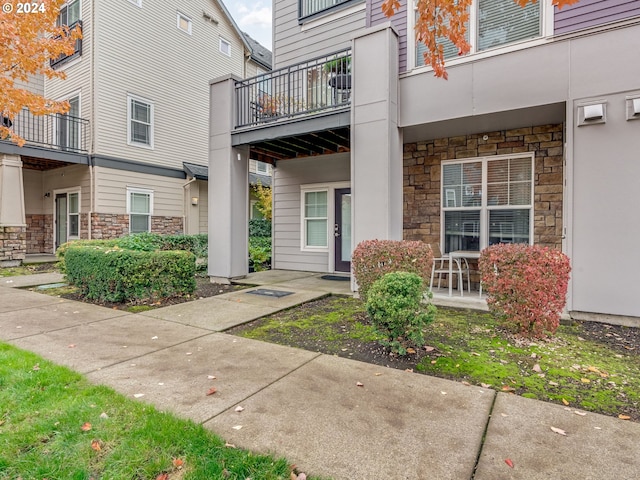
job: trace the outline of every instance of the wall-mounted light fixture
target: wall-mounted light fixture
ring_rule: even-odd
[[[606,101],[596,101],[578,105],[577,113],[577,126],[584,126],[594,124],[606,123]]]
[[[51,192],[46,192],[44,195],[45,198],[49,198],[51,196]]]
[[[626,104],[627,120],[640,120],[640,96],[636,97],[626,97]]]
[[[197,197],[191,197],[191,202],[192,206],[197,206],[199,201],[199,198]]]

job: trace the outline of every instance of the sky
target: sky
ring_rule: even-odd
[[[272,4],[271,0],[223,0],[223,2],[242,31],[247,33],[261,44],[272,51],[272,30],[271,26],[272,20]]]

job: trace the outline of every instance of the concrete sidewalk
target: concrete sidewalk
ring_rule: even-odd
[[[93,382],[108,385],[131,398],[143,394],[139,399],[203,424],[233,444],[260,452],[281,455],[307,473],[341,479],[582,479],[632,479],[640,477],[640,456],[636,455],[640,439],[640,424],[589,413],[583,416],[571,409],[463,384],[288,347],[239,338],[222,333],[227,328],[326,294],[325,289],[313,290],[314,278],[302,275],[300,284],[292,278],[261,287],[293,292],[282,298],[261,297],[243,291],[154,310],[137,315],[0,286],[0,339],[83,373]],[[566,437],[553,432],[551,426],[566,431]],[[212,385],[217,389],[216,395],[205,395]],[[513,469],[504,461],[512,460]]]

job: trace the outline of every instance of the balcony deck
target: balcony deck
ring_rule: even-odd
[[[350,144],[351,66],[351,49],[346,49],[250,78],[237,81],[235,85],[235,127],[232,140],[233,145],[251,145],[255,158],[266,161],[348,151]]]

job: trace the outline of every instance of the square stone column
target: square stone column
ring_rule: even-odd
[[[234,105],[235,81],[239,79],[234,76],[225,76],[210,82],[210,133],[208,199],[209,203],[208,218],[209,245],[208,272],[212,281],[228,282],[232,279],[246,276],[248,272],[248,177],[249,151],[248,147],[232,147],[231,133],[235,125],[235,110]]]

